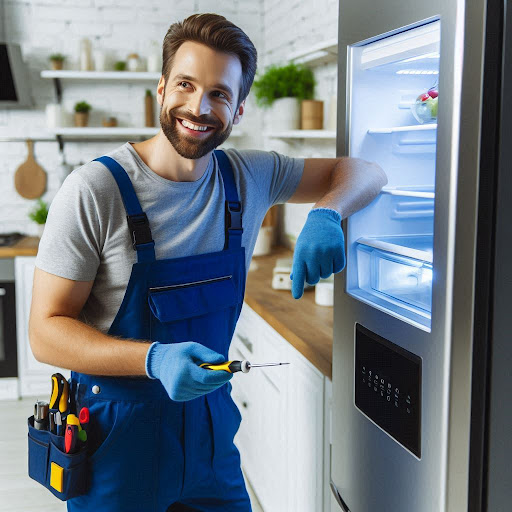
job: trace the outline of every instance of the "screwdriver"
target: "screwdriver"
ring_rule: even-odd
[[[247,373],[249,372],[251,368],[258,367],[268,367],[273,366],[286,365],[290,363],[267,363],[253,364],[246,360],[241,361],[235,360],[233,361],[228,361],[218,364],[203,363],[199,366],[206,369],[220,371],[218,370],[223,370],[232,373],[240,372]]]
[[[66,412],[68,407],[69,389],[69,382],[60,373],[56,373],[51,376],[52,382],[52,389],[50,402],[49,406],[50,410],[59,411],[62,413]]]

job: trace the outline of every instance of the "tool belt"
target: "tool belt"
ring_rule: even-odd
[[[28,473],[30,477],[44,486],[58,498],[64,501],[86,493],[88,476],[87,467],[88,462],[87,451],[87,441],[73,442],[73,450],[70,450],[66,432],[61,429],[59,436],[48,428],[41,429],[35,428],[35,422],[39,422],[33,415],[28,418]],[[63,416],[63,423],[68,418],[71,424],[71,412],[76,413],[72,406],[68,410],[68,414]]]
[[[87,477],[87,461],[86,446],[81,447],[79,451],[74,453],[64,453],[64,436],[54,434],[47,430],[37,430],[34,426],[34,415],[28,419],[28,475],[51,491],[58,498],[64,501],[85,493],[87,489],[86,481]]]

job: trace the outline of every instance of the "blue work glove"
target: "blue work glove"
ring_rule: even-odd
[[[203,362],[216,364],[226,361],[222,355],[198,343],[190,341],[186,342],[167,344],[153,342],[148,351],[145,364],[147,376],[153,379],[160,379],[170,398],[175,401],[184,401],[191,400],[215,390],[231,379],[234,374],[224,371],[209,370],[199,367]]]
[[[341,225],[341,215],[336,210],[321,207],[310,210],[305,224],[297,240],[294,252],[291,277],[292,281],[292,294],[295,299],[299,299],[303,295],[304,287],[304,281],[311,285],[316,284],[320,278],[327,279],[331,274],[341,272],[345,266],[344,234]]]

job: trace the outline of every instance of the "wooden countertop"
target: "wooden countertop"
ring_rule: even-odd
[[[13,258],[17,256],[35,256],[37,253],[39,242],[39,237],[25,237],[20,239],[17,243],[11,246],[7,247],[0,247],[0,258]]]
[[[290,290],[274,290],[271,285],[275,263],[278,258],[290,258],[294,255],[291,250],[281,247],[273,248],[272,254],[267,256],[253,256],[252,261],[255,269],[248,272],[246,285],[245,302],[327,377],[332,379],[333,307],[317,306],[314,300],[314,288],[307,289],[299,300],[293,298]],[[25,237],[12,246],[8,247],[0,247],[0,258],[13,258],[17,256],[36,256],[39,242],[39,237]]]
[[[314,287],[306,290],[301,298],[297,300],[293,298],[290,290],[274,290],[271,285],[275,263],[278,258],[290,258],[294,255],[291,250],[282,247],[275,248],[270,256],[253,256],[252,260],[258,267],[248,272],[246,285],[245,302],[326,376],[332,380],[333,307],[318,306],[314,300]]]

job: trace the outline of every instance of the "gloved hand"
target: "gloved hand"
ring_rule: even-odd
[[[145,365],[147,376],[153,379],[160,379],[170,398],[175,401],[187,401],[213,391],[224,384],[232,378],[233,374],[223,371],[215,371],[202,368],[198,365],[205,362],[214,363],[221,363],[225,360],[222,355],[198,343],[190,341],[186,342],[167,344],[156,342],[152,343],[147,353]]]
[[[341,215],[335,210],[328,208],[313,208],[309,213],[305,224],[297,240],[294,252],[291,277],[292,281],[292,294],[295,299],[299,299],[303,295],[304,287],[304,280],[311,285],[316,284],[320,278],[327,279],[331,274],[341,272],[345,266],[344,234],[341,225]]]

